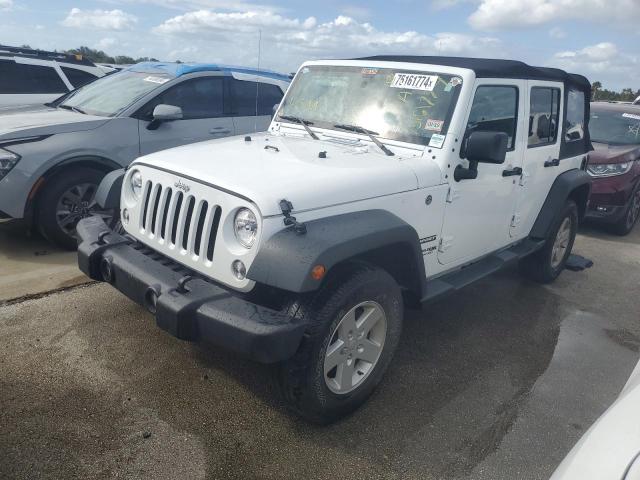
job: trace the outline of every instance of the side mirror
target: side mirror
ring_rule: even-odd
[[[276,114],[280,104],[278,103],[273,106],[271,118],[273,119],[274,118]]]
[[[454,172],[454,179],[457,181],[469,179],[475,179],[477,176],[477,167],[478,163],[502,164],[505,160],[508,147],[508,135],[503,132],[481,131],[475,131],[468,136],[466,143],[465,152],[465,156],[469,163],[469,167],[465,168],[460,165],[457,166]]]
[[[183,113],[181,107],[176,106],[172,105],[160,104],[154,108],[152,115],[153,117],[152,121],[148,124],[147,129],[151,130],[155,130],[159,127],[161,123],[169,121],[179,120],[183,118]]]
[[[466,157],[470,162],[498,164],[504,163],[508,147],[508,135],[503,132],[477,131],[471,134],[468,138],[465,151]]]

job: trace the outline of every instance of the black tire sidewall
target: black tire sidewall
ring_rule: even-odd
[[[554,225],[552,232],[543,250],[543,273],[546,280],[551,281],[555,280],[560,274],[565,267],[568,258],[572,250],[577,232],[579,219],[577,206],[574,201],[570,200],[564,206]],[[553,247],[560,228],[566,218],[571,218],[571,231],[569,243],[566,249],[564,257],[558,266],[554,268],[551,264]]]
[[[401,335],[403,311],[402,297],[398,286],[392,277],[381,269],[368,268],[347,278],[345,282],[319,296],[315,303],[320,306],[315,311],[311,321],[316,323],[314,332],[306,338],[300,354],[309,361],[302,379],[305,386],[298,402],[298,409],[304,416],[318,423],[327,423],[350,413],[367,400],[380,382],[395,352]],[[364,301],[374,301],[382,307],[386,315],[387,329],[384,347],[374,369],[364,381],[353,391],[343,394],[336,394],[329,389],[324,380],[324,359],[331,335],[344,315],[353,307]]]
[[[78,246],[75,238],[69,235],[59,227],[56,217],[56,211],[59,199],[65,192],[75,185],[86,183],[93,183],[98,185],[106,173],[101,171],[89,168],[66,169],[65,170],[48,179],[43,190],[39,196],[37,203],[37,226],[42,235],[49,241],[67,249],[74,249]]]

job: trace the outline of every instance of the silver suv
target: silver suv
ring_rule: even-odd
[[[6,111],[0,117],[0,218],[24,218],[33,222],[47,239],[67,248],[75,248],[75,226],[80,219],[96,212],[108,222],[113,222],[113,211],[95,209],[94,194],[104,174],[127,165],[139,156],[172,147],[210,139],[267,130],[274,105],[279,103],[290,82],[290,77],[267,71],[205,64],[188,64],[147,62],[139,64],[91,83],[39,109]]]

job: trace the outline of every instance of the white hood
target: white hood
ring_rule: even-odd
[[[278,205],[281,199],[291,200],[295,211],[309,210],[417,189],[418,184],[414,170],[403,161],[402,156],[386,156],[373,145],[343,145],[324,140],[318,141],[307,138],[285,137],[266,134],[255,134],[249,143],[241,137],[233,137],[174,148],[142,157],[136,161],[177,173],[176,178],[182,175],[206,182],[249,198],[259,207],[263,216],[282,214]],[[434,162],[424,159],[432,165],[434,180],[440,181],[440,170]],[[326,158],[318,158],[321,151],[326,152]],[[363,148],[368,149],[368,153],[362,153]]]

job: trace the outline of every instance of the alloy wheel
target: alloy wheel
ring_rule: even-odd
[[[327,348],[324,361],[324,376],[326,385],[334,394],[345,394],[351,392],[362,384],[374,369],[383,351],[387,330],[387,322],[384,310],[378,303],[371,301],[365,301],[350,309],[342,318],[332,333]]]
[[[83,183],[73,186],[64,192],[59,199],[56,208],[56,221],[61,230],[71,237],[76,237],[75,230],[78,222],[83,218],[94,215],[101,216],[107,225],[112,221],[114,214],[113,209],[103,209],[96,204],[95,197],[98,186],[93,183]]]
[[[552,248],[551,257],[551,266],[554,270],[559,267],[564,259],[571,239],[572,223],[570,217],[566,217],[563,221],[559,228]]]

